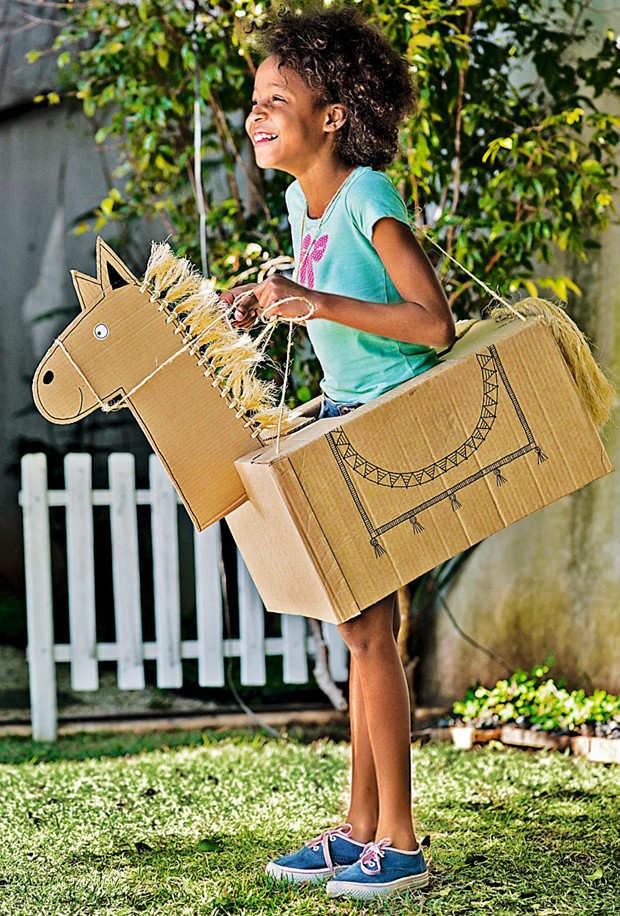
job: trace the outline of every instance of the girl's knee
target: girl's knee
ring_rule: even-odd
[[[392,614],[374,615],[365,610],[361,615],[339,625],[339,631],[352,656],[357,657],[374,652],[380,652],[391,651],[396,643],[392,626]]]

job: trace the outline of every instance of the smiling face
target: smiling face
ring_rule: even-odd
[[[298,74],[271,55],[257,69],[251,112],[246,121],[246,129],[253,143],[257,165],[261,168],[272,168],[282,170],[299,177],[315,163],[318,157],[331,156],[333,134],[343,119],[341,106],[331,105],[317,105],[317,94],[307,87]]]

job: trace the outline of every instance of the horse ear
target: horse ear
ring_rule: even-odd
[[[87,311],[99,301],[103,295],[103,290],[101,284],[95,279],[72,269],[70,272],[76,293],[82,310]]]
[[[99,236],[96,244],[97,268],[97,277],[104,292],[119,288],[125,285],[139,285],[138,280],[126,266],[120,258]]]

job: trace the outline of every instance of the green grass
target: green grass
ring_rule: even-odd
[[[465,753],[441,746],[413,747],[415,801],[420,833],[431,833],[433,853],[431,889],[380,903],[360,904],[327,900],[321,888],[293,889],[275,884],[264,875],[264,864],[272,857],[289,850],[342,816],[348,769],[348,744],[327,739],[308,743],[279,741],[248,733],[224,736],[179,733],[149,736],[86,736],[62,739],[55,747],[9,738],[1,741],[0,790],[0,914],[10,916],[149,913],[165,916],[223,916],[227,914],[343,914],[354,913],[495,914],[612,916],[620,913],[620,771],[558,755],[487,749]]]

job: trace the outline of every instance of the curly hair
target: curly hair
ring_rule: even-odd
[[[415,111],[416,95],[408,65],[378,29],[371,25],[355,7],[341,6],[298,14],[284,10],[259,27],[254,42],[262,56],[275,56],[285,66],[291,68],[316,95],[316,107],[337,103],[346,107],[347,120],[334,136],[335,153],[343,163],[353,166],[366,165],[379,170],[390,164],[397,154],[399,125],[406,116]]]

